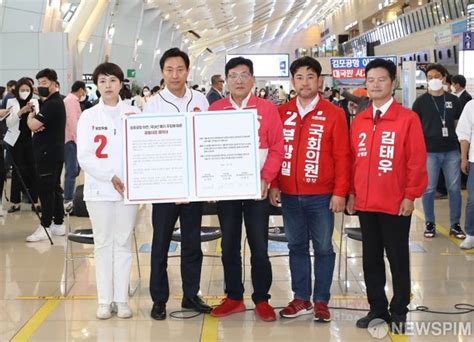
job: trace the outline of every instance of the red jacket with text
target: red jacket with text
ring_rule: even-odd
[[[375,123],[373,117],[373,107],[371,106],[356,116],[351,125],[351,143],[353,158],[353,171],[351,190],[355,195],[355,209],[359,211],[380,212],[394,215],[398,215],[401,203],[404,198],[411,200],[421,196],[425,191],[428,181],[426,167],[427,154],[420,120],[417,114],[394,101],[385,114]]]
[[[283,164],[278,178],[272,185],[286,194],[299,195],[314,195],[331,194],[343,197],[347,195],[350,186],[351,158],[347,123],[344,111],[321,97],[314,110],[310,112],[301,118],[297,106],[297,96],[289,102],[279,107],[280,116],[283,126],[285,145],[285,152]]]
[[[241,110],[252,109],[257,109],[259,143],[261,178],[265,180],[269,184],[275,179],[280,169],[283,158],[283,135],[281,122],[278,116],[278,111],[275,105],[268,101],[251,95],[245,108]],[[235,110],[232,105],[228,96],[225,98],[214,102],[209,108],[210,111],[224,110]]]

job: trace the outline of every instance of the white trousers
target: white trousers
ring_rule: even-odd
[[[118,201],[114,202],[108,201],[87,201],[86,205],[92,225],[94,240],[96,268],[96,273],[97,295],[99,304],[109,304],[112,302],[128,302],[128,293],[132,260],[132,235],[138,210],[138,205],[125,205],[123,201]]]

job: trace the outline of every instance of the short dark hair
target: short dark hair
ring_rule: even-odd
[[[30,77],[25,77],[26,79],[30,81],[32,86],[34,85],[34,80]]]
[[[435,70],[442,74],[443,77],[445,77],[448,75],[448,71],[447,70],[443,65],[436,63],[431,63],[433,64],[429,64],[425,71],[426,75],[427,75],[429,71],[434,70]]]
[[[452,84],[459,84],[461,88],[465,88],[467,83],[466,78],[462,75],[454,75],[451,80]]]
[[[221,79],[221,75],[217,74],[215,76],[214,74],[211,78],[211,84],[214,85],[218,83],[219,83],[219,82]]]
[[[38,80],[41,78],[46,78],[50,81],[58,83],[58,77],[56,71],[52,69],[47,68],[40,71],[36,74],[36,79]]]
[[[75,81],[72,86],[71,88],[71,92],[76,92],[81,89],[86,90],[86,86],[84,82],[82,81]]]
[[[306,68],[316,72],[317,76],[321,76],[322,69],[321,65],[317,60],[313,58],[308,56],[305,56],[300,58],[293,61],[290,67],[290,72],[293,78],[298,69],[302,67],[306,67]]]
[[[15,82],[15,86],[16,85],[15,89],[13,90],[13,94],[18,100],[19,98],[19,89],[22,85],[26,85],[28,86],[30,90],[30,94],[27,100],[29,100],[32,98],[33,94],[33,87],[31,84],[29,79],[25,77],[24,77]]]
[[[225,74],[226,78],[228,75],[229,70],[230,70],[240,65],[244,65],[248,67],[250,73],[253,77],[254,71],[253,66],[253,62],[249,59],[239,56],[241,57],[235,57],[231,59],[226,63],[225,68]]]
[[[365,71],[366,79],[368,73],[371,69],[380,68],[387,70],[392,81],[396,80],[397,66],[390,60],[379,58],[373,60],[368,63],[365,69]]]
[[[189,69],[190,64],[190,60],[188,54],[178,48],[171,48],[164,52],[164,53],[160,59],[160,66],[161,70],[163,70],[165,63],[168,58],[179,57],[181,57],[184,61],[186,68]]]
[[[156,85],[158,86],[154,86],[151,91],[152,94],[158,93],[160,90],[161,89],[160,86]]]
[[[6,85],[7,85],[7,88],[12,88],[10,87],[16,86],[17,82],[16,80],[12,80],[8,81]]]
[[[113,63],[107,62],[101,64],[96,67],[93,73],[93,81],[97,86],[97,83],[99,75],[112,75],[116,77],[122,82],[124,81],[124,75],[122,69],[117,65]]]

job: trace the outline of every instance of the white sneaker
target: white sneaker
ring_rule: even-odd
[[[51,231],[53,235],[60,236],[64,236],[65,234],[65,228],[64,224],[58,225],[53,223],[51,227]]]
[[[49,239],[45,231],[45,229],[50,233],[50,228],[44,228],[41,224],[40,224],[33,234],[29,235],[26,239],[27,242],[35,242],[45,240]]]
[[[117,302],[113,304],[115,304],[115,309],[117,313],[117,317],[122,318],[131,318],[133,315],[128,303],[124,302],[123,303]]]
[[[112,314],[111,309],[111,305],[109,304],[99,304],[96,313],[96,317],[99,319],[107,319],[111,318]]]
[[[473,249],[474,247],[474,236],[472,235],[466,235],[466,237],[460,245],[460,248],[463,249]]]

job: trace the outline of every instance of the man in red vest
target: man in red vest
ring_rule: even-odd
[[[318,61],[310,57],[303,57],[294,61],[290,67],[292,83],[298,95],[279,108],[284,133],[285,149],[284,161],[278,178],[272,185],[270,192],[270,201],[275,206],[281,201],[285,231],[288,241],[291,281],[294,298],[280,313],[280,317],[291,318],[306,314],[313,314],[316,322],[329,322],[331,318],[328,306],[335,262],[335,255],[332,244],[332,237],[334,226],[334,213],[343,211],[349,187],[351,161],[350,157],[349,136],[345,113],[341,108],[324,99],[318,92],[322,67]],[[314,271],[314,292],[311,282],[311,263],[309,245],[311,240],[315,251]]]
[[[393,62],[382,59],[375,59],[366,66],[366,82],[369,95],[373,102],[366,110],[356,116],[351,126],[351,142],[353,157],[352,187],[347,206],[348,213],[357,211],[362,231],[363,246],[363,267],[370,312],[356,322],[358,328],[367,328],[374,319],[391,322],[394,333],[404,332],[410,297],[409,245],[409,235],[411,216],[414,209],[414,200],[424,194],[428,180],[426,166],[426,149],[420,119],[416,113],[403,107],[394,100],[392,95],[397,68]],[[384,250],[389,262],[394,293],[388,311],[388,302],[385,291],[386,277],[384,258]]]

